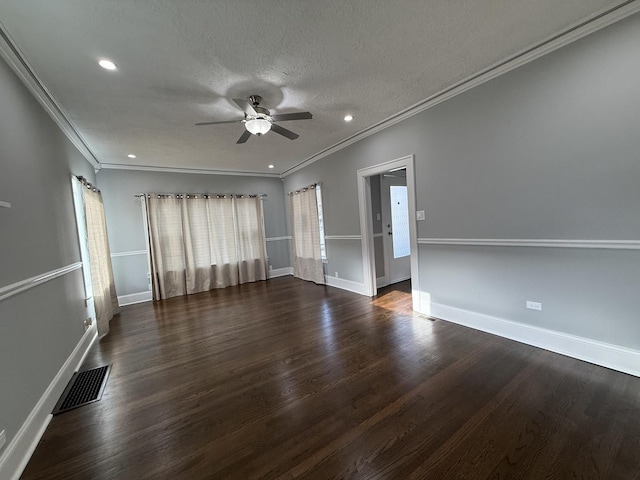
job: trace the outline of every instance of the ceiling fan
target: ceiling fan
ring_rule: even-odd
[[[271,130],[291,140],[297,139],[299,135],[274,123],[283,121],[312,119],[312,114],[309,112],[301,112],[271,115],[268,109],[258,106],[263,99],[258,95],[250,95],[248,101],[240,99],[232,99],[244,112],[244,118],[239,120],[207,122],[196,123],[195,126],[199,126],[234,123],[244,123],[246,129],[237,141],[237,144],[245,143],[252,134],[260,136]]]

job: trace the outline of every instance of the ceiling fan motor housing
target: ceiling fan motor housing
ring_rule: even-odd
[[[262,101],[262,97],[258,95],[251,95],[250,94],[249,99],[251,103],[254,108],[258,106],[261,102]]]
[[[267,117],[270,116],[270,113],[268,109],[260,107],[254,107],[254,109],[258,115],[259,116],[263,116]]]

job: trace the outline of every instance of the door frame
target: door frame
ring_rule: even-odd
[[[371,297],[375,296],[377,292],[372,214],[370,177],[387,172],[391,170],[405,168],[407,184],[410,243],[412,298],[413,310],[419,310],[419,287],[416,208],[415,176],[414,169],[415,157],[411,154],[397,159],[357,170],[357,178],[360,222],[364,281],[364,294]]]

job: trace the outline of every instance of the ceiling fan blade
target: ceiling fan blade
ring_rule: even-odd
[[[241,99],[233,99],[233,100],[245,113],[245,114],[254,116],[258,114],[254,108],[248,101]]]
[[[203,122],[197,123],[194,125],[199,126],[214,125],[219,124],[223,124],[238,123],[244,121],[242,120],[231,120],[227,121],[223,121]]]
[[[297,112],[295,113],[282,114],[270,115],[274,121],[283,121],[296,120],[313,119],[311,112]]]
[[[238,144],[242,144],[246,142],[252,134],[247,130],[245,130],[237,141],[236,143]]]
[[[270,129],[276,133],[277,133],[290,139],[290,140],[294,140],[298,138],[300,136],[299,135],[295,133],[276,124],[272,124]]]

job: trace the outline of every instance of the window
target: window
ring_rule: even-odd
[[[264,236],[261,198],[255,196],[175,195],[147,195],[146,203],[151,255],[152,274],[155,299],[166,298],[267,279],[266,249]]]
[[[320,184],[317,184],[315,189],[316,193],[316,197],[318,210],[318,219],[320,235],[320,244],[321,256],[323,263],[327,263],[325,236],[323,214],[323,208],[322,199],[321,188]]]
[[[390,186],[391,219],[393,235],[393,252],[394,258],[398,258],[405,257],[410,255],[409,227],[407,186]]]
[[[321,196],[319,192],[319,186],[314,184],[289,194],[292,234],[292,258],[294,276],[320,284],[324,283],[324,275],[323,262],[326,258],[326,247],[324,239]]]

